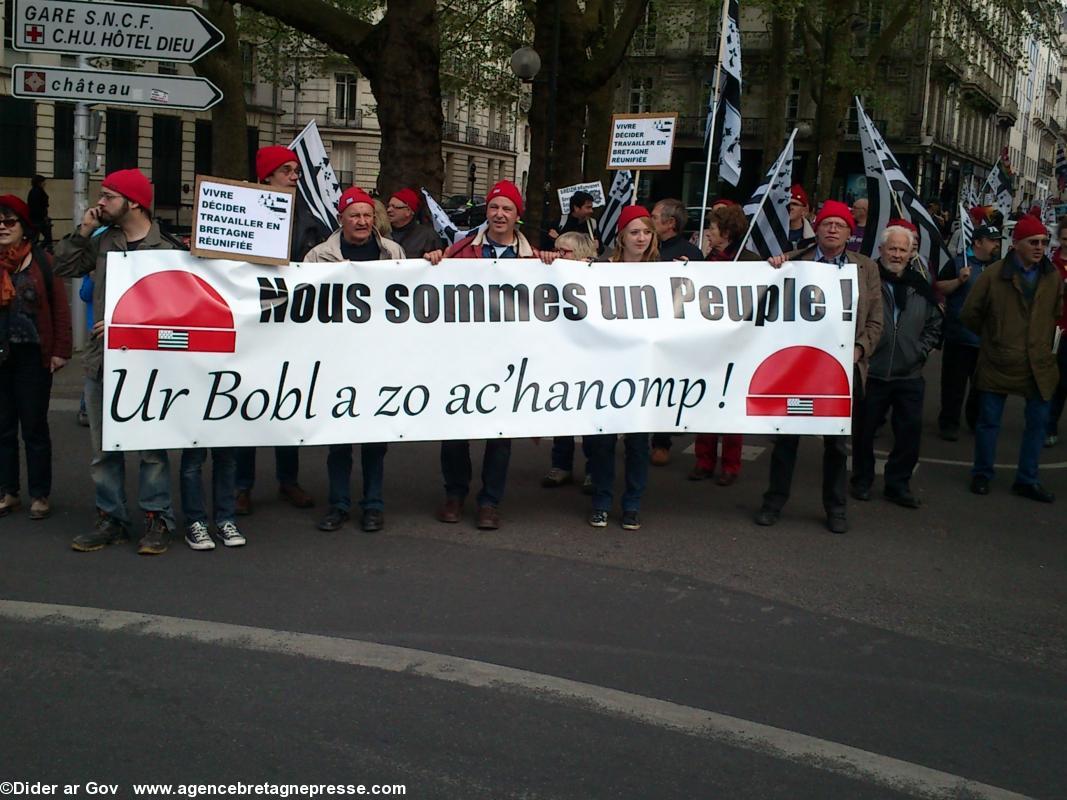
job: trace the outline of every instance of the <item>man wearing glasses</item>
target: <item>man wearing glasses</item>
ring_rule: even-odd
[[[102,449],[104,320],[107,256],[110,252],[180,249],[179,244],[163,235],[151,215],[153,187],[144,174],[136,168],[113,172],[104,178],[97,204],[86,211],[78,228],[59,242],[55,249],[54,273],[62,277],[79,277],[92,273],[94,278],[93,308],[101,310],[85,352],[86,383],[85,392],[93,450],[90,471],[94,482],[98,518],[93,529],[74,537],[72,549],[83,552],[94,551],[129,538],[129,520],[125,491],[125,453]],[[175,523],[171,504],[169,462],[166,450],[140,451],[139,503],[145,516],[145,531],[137,549],[140,554],[152,555],[166,552]]]
[[[279,145],[260,148],[256,155],[256,171],[259,182],[274,188],[296,189],[302,174],[296,152]],[[297,446],[277,446],[275,450],[275,471],[279,486],[279,497],[297,508],[313,507],[313,498],[298,484],[299,452]],[[302,262],[309,251],[323,241],[329,233],[313,216],[298,191],[295,198],[295,210],[290,252],[291,262]],[[255,478],[255,448],[238,448],[236,454],[236,514],[247,515],[252,512],[251,494]]]
[[[443,250],[442,242],[432,228],[417,221],[416,216],[420,206],[419,194],[414,189],[404,188],[392,194],[386,206],[386,211],[391,227],[390,238],[402,247],[408,258],[421,258],[429,253]]]
[[[1058,271],[1046,255],[1051,234],[1037,218],[1027,215],[1017,222],[1012,233],[1013,247],[1002,260],[987,267],[976,281],[961,311],[961,322],[980,337],[975,384],[980,393],[971,492],[981,495],[988,495],[994,472],[997,440],[1007,394],[1025,397],[1025,424],[1012,493],[1041,502],[1052,503],[1055,496],[1038,483],[1038,463],[1044,439],[1051,400],[1059,379],[1054,339],[1062,307],[1064,288]]]

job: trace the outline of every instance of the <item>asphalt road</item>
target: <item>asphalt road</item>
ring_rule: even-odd
[[[53,413],[56,465],[53,518],[36,524],[19,514],[0,521],[0,782],[114,783],[129,797],[134,783],[248,782],[406,784],[408,798],[720,798],[1067,797],[1062,751],[1067,732],[1067,538],[1060,505],[1067,500],[1067,445],[1047,450],[1042,481],[1066,499],[1049,507],[1009,495],[1011,469],[1000,470],[990,497],[975,497],[966,490],[971,440],[944,443],[932,435],[937,383],[931,379],[922,464],[913,483],[927,505],[912,512],[877,499],[850,507],[851,532],[842,538],[824,532],[818,495],[820,447],[805,444],[792,500],[779,526],[766,530],[750,523],[767,476],[767,442],[751,436],[740,483],[730,488],[687,482],[690,436],[677,439],[671,464],[653,471],[638,533],[587,527],[588,500],[575,487],[541,490],[549,443],[516,442],[501,531],[489,534],[432,520],[441,490],[433,444],[392,446],[387,461],[385,534],[321,533],[313,528],[326,494],[323,450],[302,453],[302,482],[320,502],[311,512],[294,510],[274,498],[270,453],[260,452],[255,514],[241,520],[249,546],[198,554],[177,543],[162,558],[139,558],[129,545],[85,555],[69,551],[69,538],[93,521],[86,431],[73,425],[78,373],[70,370],[58,382]],[[1021,404],[1009,403],[999,462],[1013,461],[1021,425]]]

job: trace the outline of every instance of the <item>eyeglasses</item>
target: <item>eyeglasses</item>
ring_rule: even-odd
[[[16,224],[20,224],[20,220],[16,217],[10,218],[4,218],[0,219],[0,227],[10,228],[14,228]]]
[[[820,228],[823,228],[829,230],[843,230],[849,227],[847,224],[830,221],[825,221],[820,224]]]
[[[101,191],[98,198],[107,202],[118,199],[122,199],[124,197],[122,195],[106,191]]]

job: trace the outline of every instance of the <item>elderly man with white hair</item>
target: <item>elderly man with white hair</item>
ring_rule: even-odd
[[[881,289],[884,322],[880,338],[871,357],[865,395],[858,411],[858,434],[854,443],[851,495],[858,500],[869,501],[875,472],[874,439],[877,427],[890,410],[894,440],[884,473],[884,498],[896,504],[914,510],[922,505],[911,489],[910,481],[919,456],[925,383],[922,371],[931,350],[940,346],[943,315],[929,281],[916,270],[911,258],[916,235],[904,226],[888,226],[883,233],[877,262],[882,282]]]

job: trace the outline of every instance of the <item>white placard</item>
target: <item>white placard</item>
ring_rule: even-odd
[[[195,446],[314,444],[572,435],[642,431],[837,434],[849,433],[857,288],[855,267],[790,262],[777,270],[755,261],[683,268],[678,262],[630,264],[519,260],[447,260],[435,268],[423,260],[292,264],[273,268],[248,263],[198,260],[178,250],[109,254],[106,307],[104,449],[184,448]]]
[[[606,204],[604,191],[602,183],[598,181],[596,182],[582,183],[557,189],[562,215],[567,215],[570,210],[569,203],[574,194],[581,191],[591,195],[593,199],[593,207],[596,208],[604,207]]]
[[[666,115],[652,114],[617,114],[612,116],[612,131],[607,165],[608,169],[651,170],[665,170],[670,168],[678,115],[674,113]]]
[[[194,224],[190,244],[190,253],[207,258],[237,259],[262,264],[289,264],[290,240],[295,200],[295,189],[284,189],[245,182],[205,176],[196,176]]]

